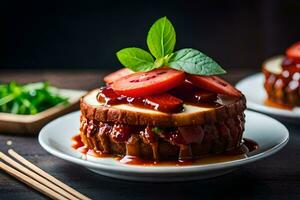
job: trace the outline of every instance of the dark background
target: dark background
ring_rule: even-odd
[[[176,49],[187,47],[197,48],[214,58],[226,68],[251,68],[259,70],[262,61],[269,56],[280,54],[293,42],[300,40],[300,0],[284,0],[222,1],[212,0],[208,1],[186,0],[160,1],[156,0],[142,1],[99,1],[2,1],[0,5],[0,15],[1,21],[0,34],[0,69],[85,69],[112,70],[121,67],[116,58],[115,52],[125,47],[134,46],[146,48],[146,38],[147,32],[153,22],[160,17],[166,16],[172,21],[177,33],[177,42]]]

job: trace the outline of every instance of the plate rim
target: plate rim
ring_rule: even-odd
[[[59,151],[52,147],[47,145],[43,138],[47,135],[46,129],[50,128],[60,121],[62,118],[77,114],[80,114],[80,111],[76,111],[63,116],[56,119],[44,126],[40,132],[38,138],[39,143],[43,149],[54,156],[73,163],[83,166],[83,167],[106,171],[117,172],[141,174],[151,173],[152,174],[171,174],[178,173],[182,174],[184,173],[207,172],[217,170],[222,170],[230,168],[238,167],[267,157],[277,152],[281,149],[288,143],[289,139],[289,132],[287,128],[281,123],[277,120],[264,114],[251,111],[245,111],[246,113],[250,113],[260,115],[268,118],[282,127],[285,135],[282,141],[271,148],[267,150],[254,155],[249,156],[249,157],[237,160],[229,161],[218,163],[201,165],[185,166],[177,167],[179,166],[168,166],[156,167],[129,165],[112,165],[104,164],[96,162],[89,161],[67,154]]]
[[[266,113],[264,114],[269,114],[283,117],[296,118],[300,118],[300,115],[298,115],[290,111],[266,106],[262,104],[256,103],[252,101],[249,100],[246,95],[247,103],[248,110],[249,109],[251,109],[256,111]],[[263,78],[263,73],[260,72],[249,76],[248,76],[237,82],[236,87],[237,88],[241,90],[243,93],[243,91],[241,88],[250,80],[254,79],[258,79]],[[300,108],[300,107],[297,107],[297,109]]]

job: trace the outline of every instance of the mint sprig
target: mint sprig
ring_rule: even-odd
[[[126,67],[134,71],[148,71],[165,66],[192,74],[209,76],[211,75],[223,74],[227,72],[214,60],[203,53],[195,49],[189,48],[179,50],[173,53],[176,42],[176,33],[174,28],[171,22],[166,18],[168,17],[164,17],[159,19],[153,24],[148,33],[147,40],[147,44],[151,54],[142,49],[133,47],[123,49],[117,52],[117,56],[120,62]],[[154,60],[151,53],[156,59]]]

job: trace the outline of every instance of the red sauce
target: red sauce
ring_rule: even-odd
[[[134,165],[149,166],[182,166],[193,165],[210,164],[229,161],[242,159],[247,157],[247,154],[259,148],[258,144],[254,141],[249,139],[244,138],[243,143],[239,148],[219,154],[213,155],[209,155],[198,159],[188,160],[166,161],[161,161],[145,160],[135,156],[130,156],[128,155],[123,157],[108,155],[110,154],[104,154],[99,151],[95,151],[87,148],[81,140],[80,135],[77,135],[71,139],[73,142],[72,147],[81,153],[100,158],[107,157],[111,157],[115,159],[124,164]]]
[[[95,157],[111,157],[111,155],[102,153],[103,152],[92,150],[94,149],[90,149],[84,145],[85,144],[81,141],[81,137],[80,134],[75,136],[72,139],[73,145],[72,143],[72,148],[73,148],[80,152],[80,153],[89,155]]]
[[[77,150],[80,148],[84,147],[84,143],[81,141],[81,137],[80,134],[77,135],[72,138],[72,144],[73,142],[72,147]]]
[[[101,88],[100,91],[97,96],[97,100],[102,103],[104,102],[107,106],[111,105],[124,104],[128,104],[140,107],[152,109],[164,112],[171,113],[181,112],[183,109],[183,101],[167,93],[162,94],[160,95],[144,97],[129,97],[121,95],[116,94],[111,87],[107,86]]]
[[[110,86],[102,87],[99,92],[97,96],[97,100],[102,103],[108,106],[110,105],[127,104],[134,105],[134,106],[146,108],[160,111],[168,113],[175,113],[183,111],[183,101],[192,104],[196,104],[203,107],[216,107],[221,106],[219,99],[217,94],[197,88],[190,83],[186,82],[178,87],[173,89],[168,93],[153,96],[139,97],[134,98],[116,94]]]
[[[210,155],[197,159],[189,160],[167,161],[158,161],[144,160],[139,158],[135,156],[131,156],[127,155],[122,158],[120,157],[116,158],[117,161],[118,159],[121,163],[126,164],[134,165],[151,166],[178,166],[197,165],[210,164],[229,161],[241,159],[247,157],[247,154],[257,149],[258,149],[258,145],[255,141],[248,139],[243,139],[243,145],[236,149],[222,153],[223,154]]]

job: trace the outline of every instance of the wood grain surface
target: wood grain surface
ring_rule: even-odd
[[[290,140],[286,147],[278,153],[272,156],[241,168],[227,175],[211,179],[205,180],[181,183],[145,183],[131,182],[114,179],[95,174],[84,168],[70,163],[55,157],[49,154],[41,148],[37,141],[37,137],[19,136],[4,134],[0,135],[0,150],[5,152],[10,148],[14,149],[28,160],[82,193],[94,199],[205,199],[300,199],[300,126],[285,123],[290,132]],[[92,89],[99,86],[105,73],[100,71],[0,71],[0,82],[6,82],[12,80],[24,82],[28,82],[44,80],[49,80],[55,85],[60,87],[76,89]],[[0,199],[47,199],[46,197],[38,193],[1,171],[0,172]],[[240,79],[255,72],[248,70],[241,70],[228,73],[231,74],[224,77],[229,81],[234,83]]]

